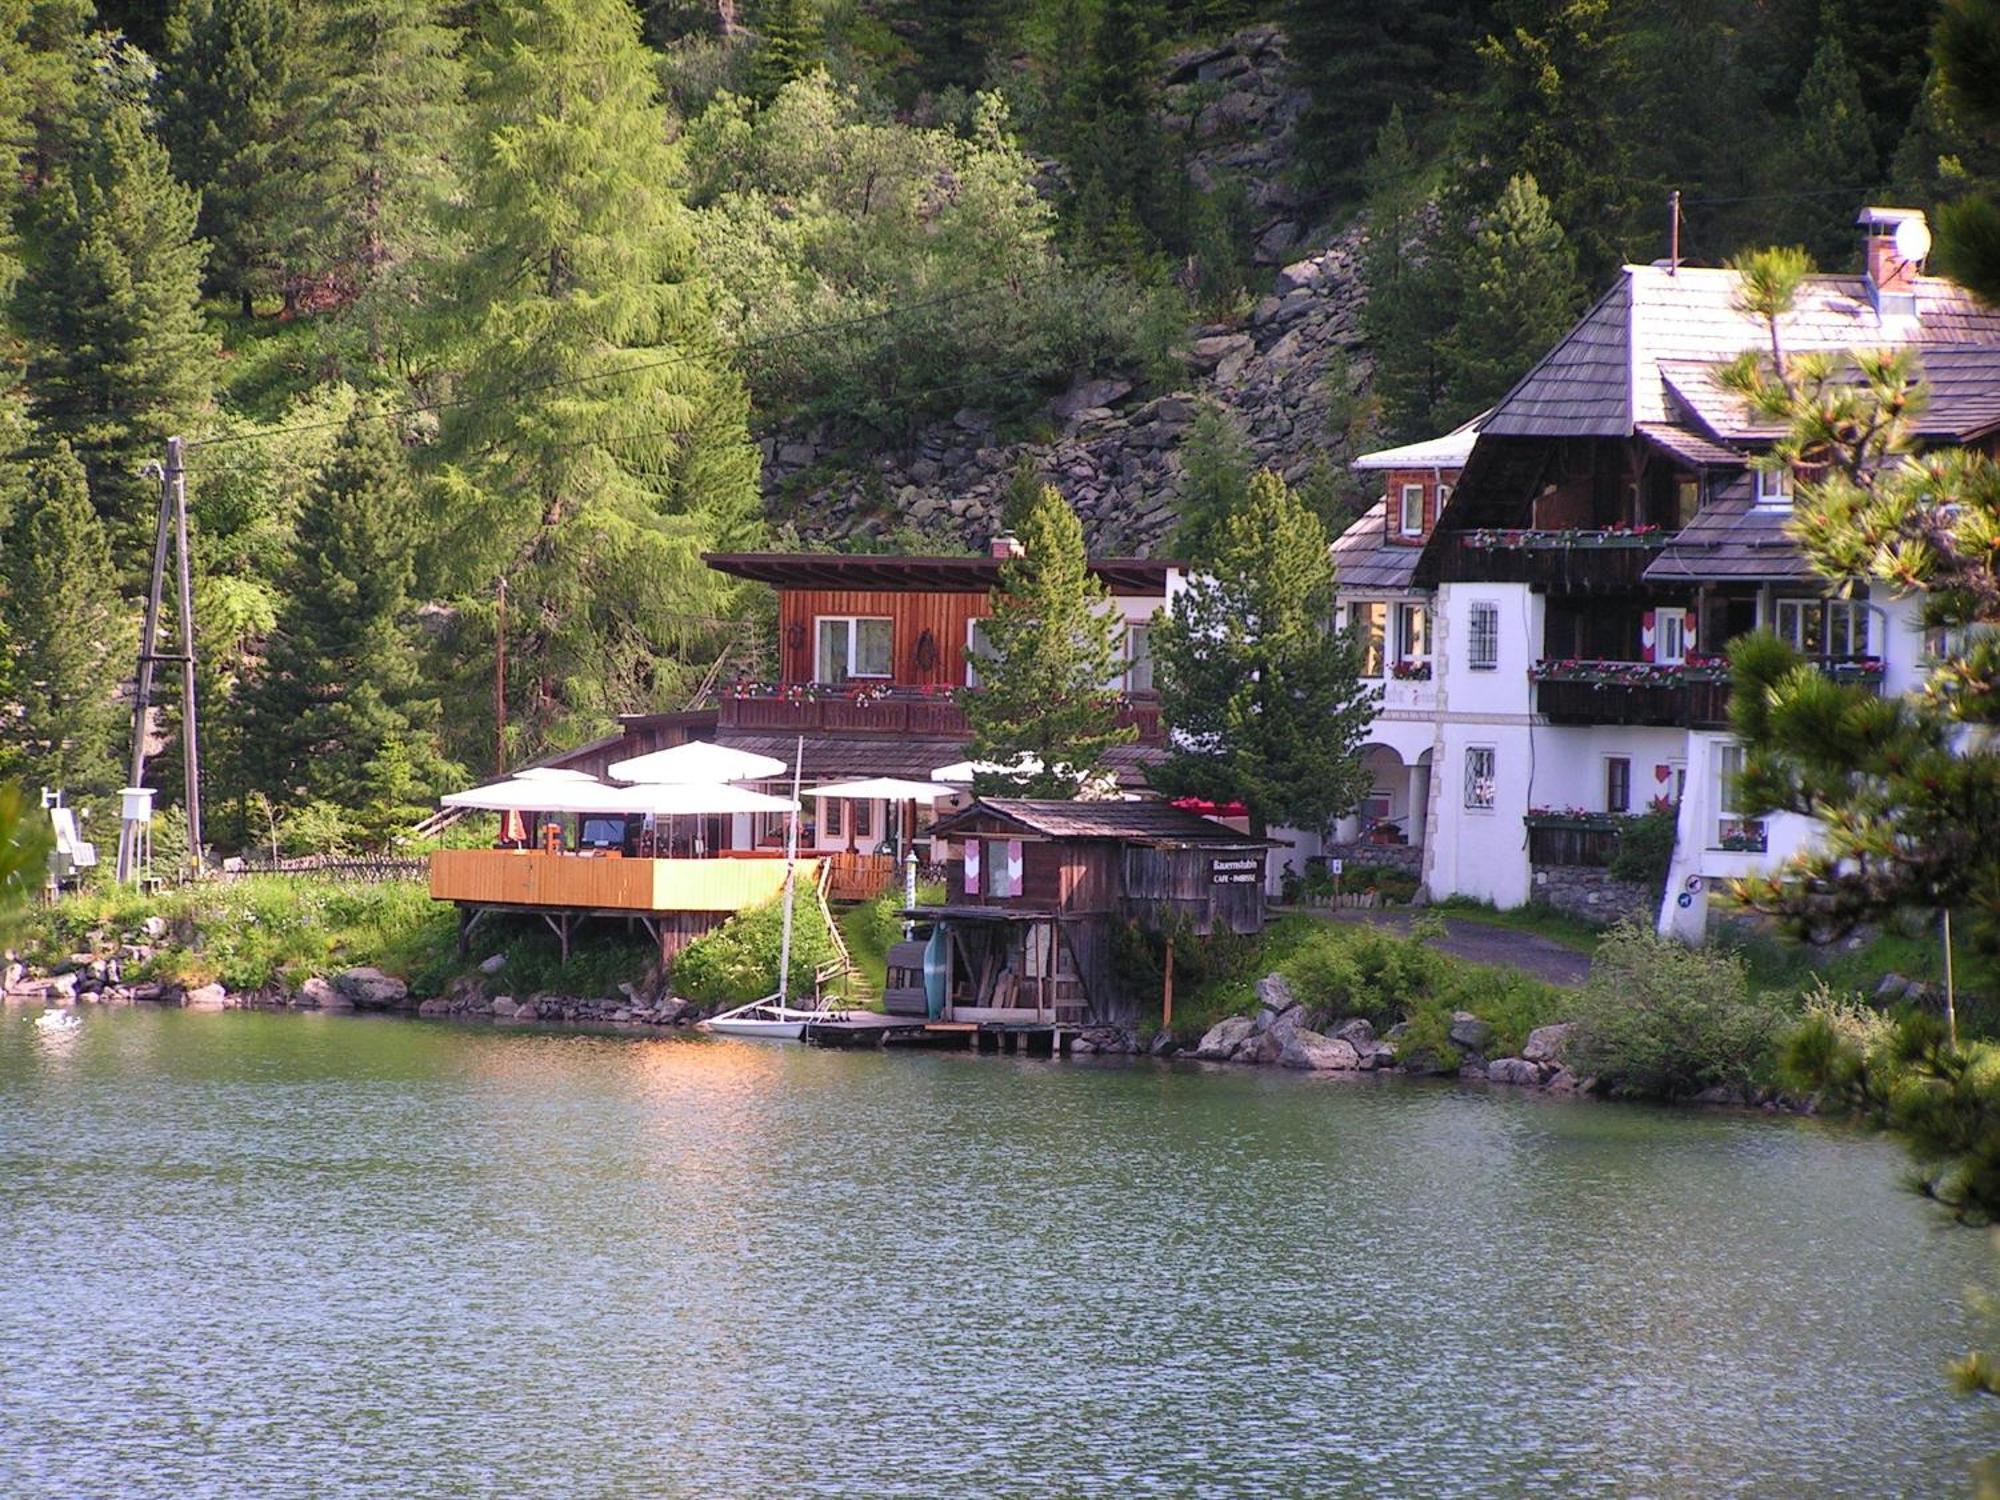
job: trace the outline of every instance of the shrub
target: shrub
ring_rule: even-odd
[[[1617,853],[1610,865],[1609,872],[1614,878],[1646,884],[1657,895],[1663,891],[1677,837],[1678,810],[1672,803],[1657,803],[1645,813],[1625,822],[1621,829]]]
[[[1598,946],[1589,983],[1579,992],[1571,1011],[1579,1027],[1570,1049],[1571,1066],[1618,1094],[1667,1099],[1686,1098],[1715,1085],[1744,1085],[1769,1076],[1776,1037],[1791,1008],[1781,997],[1751,995],[1744,963],[1733,955],[1687,947],[1630,921],[1613,928]]]
[[[673,986],[679,996],[705,1004],[744,1004],[776,991],[782,936],[783,904],[781,899],[738,915],[696,940],[681,952],[673,965]],[[795,904],[789,992],[795,997],[812,995],[814,970],[835,954],[816,900],[800,899]]]

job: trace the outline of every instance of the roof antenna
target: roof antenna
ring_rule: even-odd
[[[1676,189],[1669,193],[1670,226],[1668,268],[1670,275],[1676,274],[1681,260],[1680,237],[1682,219],[1680,190]]]

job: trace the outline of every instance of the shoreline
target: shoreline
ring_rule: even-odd
[[[311,1014],[567,1028],[627,1036],[668,1036],[689,1033],[699,1020],[728,1006],[702,1006],[676,999],[607,1001],[539,993],[524,999],[486,995],[481,984],[460,980],[449,994],[413,1000],[404,980],[362,967],[325,979],[309,979],[296,991],[228,991],[218,983],[189,988],[151,980],[130,984],[91,975],[65,986],[76,973],[16,978],[0,988],[0,1009],[40,1006],[47,1010],[140,1008]],[[1190,1046],[1163,1032],[1148,1046],[1131,1027],[1084,1027],[1049,1061],[1198,1064],[1219,1072],[1256,1069],[1344,1079],[1393,1078],[1411,1082],[1481,1084],[1500,1091],[1599,1103],[1817,1117],[1816,1103],[1771,1089],[1707,1091],[1685,1099],[1654,1099],[1611,1095],[1593,1088],[1594,1080],[1577,1080],[1553,1055],[1489,1060],[1473,1055],[1455,1067],[1396,1062],[1392,1046],[1374,1041],[1369,1023],[1358,1018],[1341,1023],[1326,1039],[1347,1048],[1344,1061],[1313,1064],[1285,1058],[1285,1046],[1304,1033],[1302,1007],[1286,993],[1275,1007],[1261,996],[1258,1015],[1228,1017]],[[1525,1054],[1559,1047],[1561,1037],[1535,1044],[1542,1032],[1568,1032],[1567,1022],[1531,1035]],[[1225,1030],[1240,1033],[1221,1050],[1209,1040]]]

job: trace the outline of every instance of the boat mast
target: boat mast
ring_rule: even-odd
[[[778,1004],[782,1013],[788,997],[789,967],[792,942],[796,860],[799,820],[803,739],[800,735],[795,750],[793,793],[793,805],[788,821],[780,963],[778,979]]]

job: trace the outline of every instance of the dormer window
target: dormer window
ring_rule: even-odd
[[[1763,507],[1789,507],[1793,502],[1792,477],[1788,466],[1773,470],[1758,469],[1754,471],[1755,503]]]
[[[1399,534],[1405,537],[1417,537],[1423,535],[1424,523],[1424,498],[1425,486],[1421,483],[1407,483],[1400,486],[1399,507]]]

